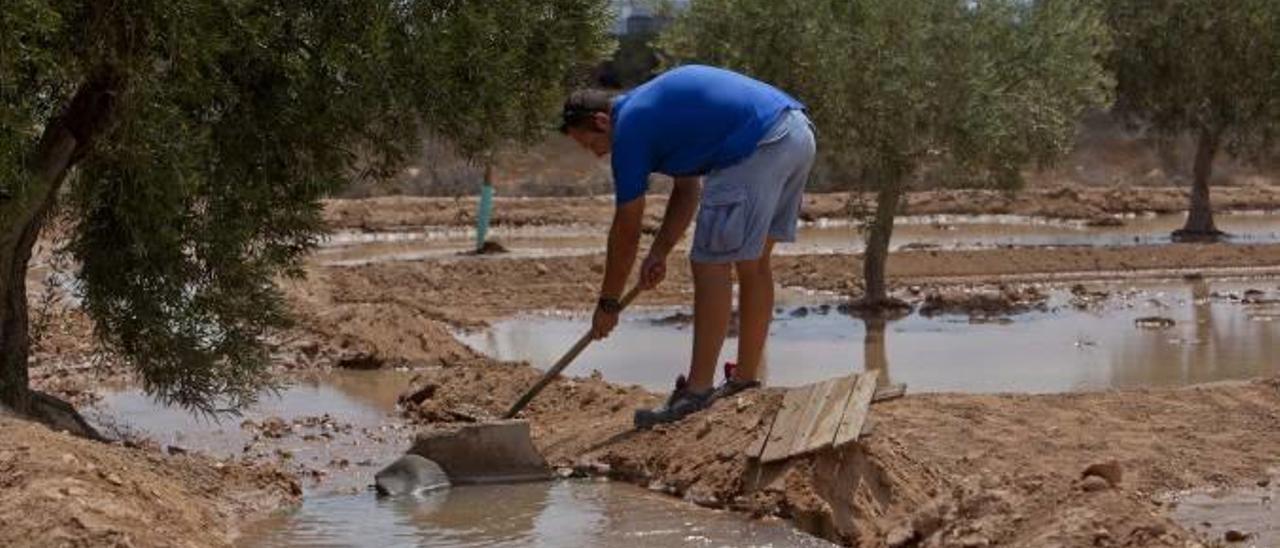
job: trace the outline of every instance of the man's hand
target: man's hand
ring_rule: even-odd
[[[593,339],[600,340],[606,338],[616,326],[619,320],[619,314],[616,312],[610,312],[606,311],[601,307],[597,306],[593,318],[591,331]]]
[[[654,289],[665,279],[666,271],[666,256],[662,254],[656,254],[652,252],[642,262],[640,274],[640,285],[643,289],[648,290]]]

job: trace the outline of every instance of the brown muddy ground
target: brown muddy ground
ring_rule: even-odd
[[[1155,213],[1173,213],[1185,211],[1188,201],[1187,189],[1172,187],[1094,187],[1056,185],[1028,189],[1015,194],[980,190],[934,190],[909,193],[903,215],[970,214],[1007,214],[1066,219],[1097,220],[1120,214]],[[379,231],[419,226],[464,226],[474,223],[476,198],[440,198],[384,197],[358,200],[331,200],[326,202],[325,215],[334,228]],[[498,226],[512,226],[581,224],[602,225],[611,221],[613,203],[611,196],[555,198],[499,197],[495,203],[492,223]],[[1280,185],[1257,184],[1214,188],[1212,199],[1216,211],[1280,209]],[[801,217],[808,219],[846,219],[871,205],[869,196],[834,193],[807,195]],[[648,198],[646,224],[655,228],[660,221],[666,197],[651,194]]]
[[[628,434],[632,409],[657,403],[657,395],[588,377],[561,379],[528,410],[538,444],[553,461],[667,491],[700,504],[789,517],[804,529],[834,540],[868,545],[1183,546],[1197,542],[1196,535],[1169,521],[1158,495],[1181,488],[1252,485],[1280,463],[1280,392],[1275,381],[1183,389],[1038,396],[913,395],[874,407],[875,433],[864,444],[759,471],[741,452],[779,401],[777,390],[748,394],[674,427]],[[539,374],[526,364],[499,363],[476,354],[451,336],[455,328],[478,328],[505,316],[542,309],[586,309],[593,302],[604,259],[602,255],[540,259],[452,257],[440,260],[380,263],[355,267],[310,265],[307,279],[284,283],[300,326],[273,339],[280,375],[331,367],[412,367],[420,372],[411,389],[436,384],[435,395],[411,407],[408,416],[425,423],[500,411]],[[222,543],[241,514],[254,508],[263,484],[245,480],[246,468],[230,464],[231,480],[178,482],[219,469],[119,448],[102,449],[10,421],[0,445],[0,480],[24,488],[4,490],[27,511],[46,511],[47,529],[93,540],[93,531],[130,534],[134,545],[146,545],[153,531],[173,531],[179,539],[199,538],[182,531],[217,531],[194,545]],[[1231,275],[1280,271],[1280,245],[1214,244],[1111,248],[1023,248],[962,251],[906,251],[892,255],[889,268],[898,294],[916,301],[954,284],[982,286],[1134,276]],[[911,213],[1009,213],[1087,218],[1123,212],[1181,210],[1186,200],[1177,189],[1070,189],[1009,198],[941,191],[913,195]],[[122,379],[118,363],[94,361],[89,324],[67,307],[41,344],[32,373],[35,386],[86,402],[104,379]],[[386,198],[331,203],[327,213],[338,227],[377,229],[468,224],[472,203],[462,200]],[[858,256],[811,255],[775,258],[780,284],[857,296]],[[584,223],[598,225],[608,222],[609,199],[528,200],[499,204],[498,224]],[[150,461],[152,466],[113,470],[125,484],[154,482],[170,499],[120,494],[121,486],[79,468],[55,466],[37,474],[36,465],[61,461],[63,452],[102,469],[117,460]],[[1217,207],[1265,210],[1280,207],[1280,187],[1215,188]],[[88,506],[53,505],[35,483],[21,483],[13,471],[54,482],[88,481],[75,492]],[[690,297],[687,267],[673,262],[669,281],[639,304],[688,304]],[[816,196],[806,210],[813,217],[843,216],[848,206],[843,196]],[[1080,479],[1087,466],[1116,460],[1124,474],[1119,483]],[[0,519],[0,542],[35,533],[8,519]],[[132,527],[159,517],[176,529]],[[141,517],[116,512],[122,504]]]
[[[301,489],[295,480],[271,469],[218,463],[200,457],[164,455],[160,452],[85,441],[21,420],[0,416],[0,545],[11,547],[39,547],[60,546],[207,547],[230,546],[239,524],[296,501]]]
[[[1166,518],[1159,494],[1192,487],[1250,485],[1267,477],[1280,447],[1280,382],[1272,381],[1183,389],[1038,396],[917,395],[873,406],[874,432],[861,444],[760,469],[743,454],[781,401],[778,389],[744,394],[676,425],[649,432],[630,431],[631,409],[658,401],[637,388],[614,387],[596,378],[577,378],[555,383],[528,411],[537,444],[555,464],[649,486],[702,505],[786,517],[805,530],[835,541],[864,546],[1192,546],[1197,537]],[[437,387],[411,414],[425,423],[451,419],[448,409],[470,414],[499,413],[537,374],[525,366],[508,364],[477,364],[425,371],[419,383]],[[1120,479],[1084,479],[1085,470],[1096,465],[1118,465]]]

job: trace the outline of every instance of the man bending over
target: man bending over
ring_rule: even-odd
[[[565,101],[561,131],[598,156],[610,155],[616,195],[616,210],[608,238],[607,263],[591,330],[597,339],[607,337],[618,322],[619,299],[637,257],[649,175],[659,172],[675,179],[661,227],[640,269],[641,287],[656,287],[665,277],[667,259],[697,213],[697,222],[690,255],[694,286],[693,346],[688,377],[680,376],[666,404],[654,410],[637,410],[634,423],[641,428],[678,420],[707,406],[715,399],[757,386],[774,305],[774,286],[769,258],[776,242],[794,242],[804,187],[815,156],[815,136],[802,104],[777,88],[727,70],[695,65],[674,69],[622,95],[600,90],[579,90]],[[731,315],[733,270],[739,282],[739,338],[736,370],[718,389],[712,383]]]

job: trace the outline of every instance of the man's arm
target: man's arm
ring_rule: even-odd
[[[651,248],[650,255],[659,255],[665,258],[679,242],[690,225],[698,207],[699,201],[700,179],[696,177],[676,177],[674,183],[673,188],[664,215],[663,221]]]
[[[635,261],[639,245],[645,204],[645,198],[643,195],[624,204],[617,206],[608,237],[607,254],[604,278],[600,296],[610,298],[620,298],[624,291],[626,283]]]
[[[700,180],[696,177],[676,177],[674,183],[673,189],[667,205],[662,224],[646,258],[641,267],[640,284],[647,289],[652,289],[664,280],[666,273],[666,258],[682,238],[698,209],[700,190]]]
[[[606,309],[603,305],[604,300],[611,300],[615,303],[620,299],[635,261],[639,245],[645,204],[645,199],[643,195],[617,207],[608,237],[605,271],[600,294],[602,304],[598,305],[593,316],[592,333],[594,338],[599,339],[606,338],[618,322],[618,311]]]

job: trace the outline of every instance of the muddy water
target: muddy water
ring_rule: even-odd
[[[790,304],[781,309],[770,333],[766,382],[775,386],[801,385],[869,368],[882,370],[882,380],[907,383],[912,392],[1051,392],[1147,386],[1173,386],[1252,377],[1280,372],[1280,305],[1244,305],[1237,300],[1247,288],[1266,288],[1266,298],[1280,298],[1276,279],[1247,282],[1172,282],[1089,286],[1090,291],[1108,291],[1112,296],[1085,311],[1072,306],[1072,295],[1065,289],[1053,290],[1045,310],[976,322],[967,316],[908,317],[897,321],[866,321],[839,313],[838,308]],[[686,371],[692,333],[674,309],[631,314],[610,338],[587,349],[569,371],[581,376],[598,369],[607,380],[666,391],[677,374]],[[517,318],[498,323],[489,330],[460,336],[468,344],[497,358],[527,360],[539,367],[552,363],[587,328],[587,318],[543,315]],[[1174,320],[1172,327],[1153,329],[1137,327],[1135,320],[1150,315]],[[736,354],[736,339],[730,337],[721,356],[728,361]]]
[[[1124,219],[1122,226],[1094,227],[1081,222],[1008,215],[937,215],[904,217],[897,220],[891,248],[979,249],[1007,246],[1086,246],[1153,245],[1170,242],[1169,234],[1183,223],[1183,215],[1140,216]],[[456,257],[472,249],[474,234],[467,228],[421,227],[413,230],[374,233],[347,231],[335,233],[317,254],[318,260],[331,265],[354,265],[388,261],[407,261]],[[565,225],[534,227],[497,227],[492,233],[494,239],[503,243],[512,253],[500,256],[531,257],[568,256],[597,253],[603,250],[605,231],[599,227]],[[779,254],[857,253],[863,250],[862,238],[857,228],[847,223],[821,221],[801,228],[797,243],[779,247]],[[1220,214],[1217,218],[1219,228],[1233,235],[1233,241],[1253,243],[1280,242],[1280,213],[1272,212]]]
[[[430,493],[411,500],[376,500],[370,493],[346,497],[314,497],[306,499],[300,511],[265,522],[247,533],[240,546],[279,547],[315,546],[444,547],[503,546],[589,547],[768,546],[786,547],[827,546],[831,544],[794,531],[779,521],[752,521],[740,515],[703,509],[684,502],[651,494],[637,487],[608,482],[575,480],[546,483],[456,488]]]
[[[1280,545],[1280,505],[1275,504],[1275,498],[1280,495],[1280,491],[1271,479],[1266,485],[1244,490],[1225,492],[1195,492],[1181,494],[1174,498],[1176,504],[1171,513],[1173,518],[1184,526],[1202,533],[1208,540],[1224,540],[1230,531],[1247,535],[1249,539],[1237,545],[1244,546],[1274,547]]]
[[[179,410],[163,408],[134,389],[106,394],[92,418],[101,425],[144,434],[159,443],[222,458],[238,457],[276,462],[300,475],[304,484],[304,500],[299,509],[265,519],[247,529],[237,545],[246,547],[361,546],[395,547],[540,546],[830,546],[779,521],[753,521],[741,515],[704,509],[625,484],[587,480],[446,489],[403,500],[377,500],[369,489],[375,471],[401,454],[410,442],[411,431],[394,416],[395,398],[410,382],[411,374],[393,371],[338,371],[295,382],[275,395],[264,395],[259,404],[239,418],[217,422],[201,420]],[[271,437],[255,426],[276,417],[288,426]]]

